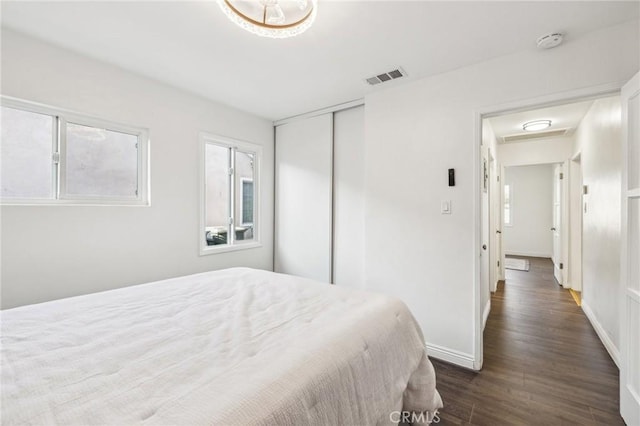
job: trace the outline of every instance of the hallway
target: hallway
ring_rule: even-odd
[[[581,309],[576,304],[568,291],[557,285],[553,277],[553,267],[550,259],[529,258],[531,265],[529,272],[506,270],[506,284],[500,284],[491,299],[491,310],[484,333],[484,364],[481,372],[477,373],[432,359],[437,375],[437,385],[445,405],[440,415],[442,424],[503,425],[551,425],[570,424],[593,425],[599,424],[624,425],[619,413],[618,370]]]

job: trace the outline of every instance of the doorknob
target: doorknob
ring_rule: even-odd
[[[552,231],[556,231],[556,228],[554,227],[551,228]]]
[[[483,244],[482,247],[483,250],[486,250],[487,248],[486,244]]]
[[[499,234],[503,233],[499,230],[496,230],[497,235],[498,234]]]

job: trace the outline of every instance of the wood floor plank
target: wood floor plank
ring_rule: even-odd
[[[553,276],[553,265],[549,259],[527,258],[530,262],[530,271],[507,270],[506,282],[499,284],[491,300],[492,307],[484,333],[484,365],[479,374],[432,358],[436,370],[438,387],[445,405],[441,412],[439,425],[572,425],[625,425],[619,414],[619,372],[581,309],[577,306],[569,292],[557,284]]]

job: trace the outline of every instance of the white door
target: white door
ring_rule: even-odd
[[[281,125],[276,128],[275,183],[275,226],[274,271],[315,279],[324,282],[331,282],[332,232],[332,155],[333,133],[333,114],[330,113]]]
[[[553,225],[551,229],[553,236],[553,254],[554,276],[559,284],[563,284],[562,273],[563,264],[562,253],[562,240],[561,236],[562,228],[562,191],[563,187],[562,182],[563,175],[561,165],[555,165],[554,170],[553,208]]]
[[[640,425],[640,419],[640,73],[623,87],[621,95],[623,139],[622,194],[622,217],[621,280],[622,284],[620,340],[621,344],[620,359],[620,406],[621,414],[627,425]]]
[[[496,292],[497,282],[501,278],[499,264],[500,266],[500,251],[501,223],[500,204],[501,194],[498,168],[497,163],[490,150],[488,151],[489,161],[489,182],[488,187],[489,209],[489,245],[488,249],[489,253],[489,291]]]
[[[483,294],[483,301],[490,298],[489,294],[490,268],[490,237],[490,199],[489,195],[490,187],[490,178],[489,163],[487,157],[487,153],[483,152],[482,164],[483,182],[483,187],[481,196],[482,202],[482,210],[481,214],[482,228],[481,266],[481,287]],[[485,307],[483,304],[483,310]]]
[[[365,217],[364,196],[365,175],[364,170],[364,152],[365,148],[364,127],[364,105],[334,113],[334,228],[333,251],[333,283],[337,285],[356,288],[364,288]]]
[[[500,280],[505,280],[505,257],[503,237],[503,233],[505,221],[505,187],[504,182],[505,170],[504,166],[499,166],[499,195],[497,198],[499,204],[498,209],[499,213],[497,218],[498,222],[498,228],[497,250],[499,262],[498,275]],[[496,285],[494,291],[496,290]]]
[[[489,284],[489,288],[492,292],[496,291],[497,283],[500,278],[500,247],[502,238],[502,225],[501,202],[500,204],[502,190],[500,188],[500,174],[493,158],[491,158],[491,186],[489,194],[489,215],[491,218],[491,233],[492,237],[491,250],[491,281]]]

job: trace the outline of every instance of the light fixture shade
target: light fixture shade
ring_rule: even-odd
[[[315,19],[317,11],[317,0],[218,0],[219,5],[229,19],[244,29],[259,36],[275,38],[285,38],[295,36],[307,30],[312,24]]]
[[[523,126],[523,130],[528,131],[537,131],[545,129],[551,126],[551,120],[534,120],[536,121],[531,121],[524,124]]]

